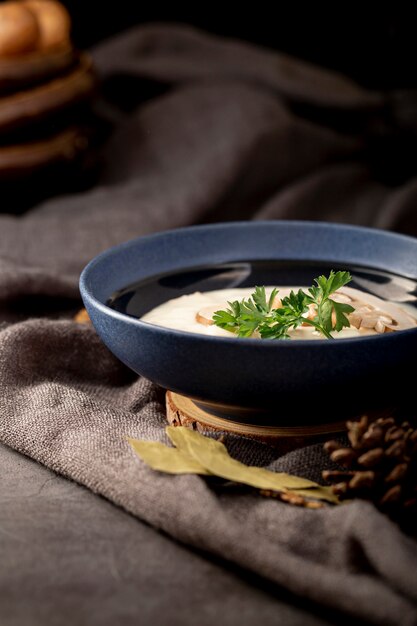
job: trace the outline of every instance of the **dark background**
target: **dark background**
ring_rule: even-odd
[[[81,47],[87,47],[100,40],[135,24],[153,21],[174,21],[188,23],[218,34],[241,38],[283,51],[310,61],[345,73],[367,87],[388,89],[417,87],[417,48],[416,25],[411,8],[376,5],[374,11],[364,11],[359,4],[354,8],[346,3],[331,7],[312,3],[292,3],[290,8],[284,3],[250,3],[248,7],[236,2],[235,7],[222,3],[216,7],[211,4],[196,4],[194,9],[185,8],[185,4],[175,3],[171,7],[155,2],[148,4],[131,0],[118,0],[108,3],[98,0],[63,0],[73,16],[73,35],[76,43]]]

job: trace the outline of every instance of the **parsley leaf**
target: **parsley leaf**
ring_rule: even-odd
[[[289,295],[283,298],[279,307],[273,308],[274,302],[279,290],[274,289],[267,300],[265,287],[255,287],[255,291],[247,300],[228,302],[229,308],[215,312],[212,319],[215,324],[220,327],[236,334],[241,337],[251,337],[256,331],[261,338],[284,339],[290,338],[289,331],[295,329],[304,323],[314,326],[316,330],[328,338],[332,338],[331,332],[337,332],[350,325],[347,315],[354,311],[353,307],[347,304],[334,301],[330,296],[352,280],[349,272],[345,271],[336,272],[332,270],[327,278],[323,275],[314,280],[315,284],[306,292],[301,289],[297,292],[291,291]],[[311,310],[315,311],[315,315],[311,318]],[[305,315],[310,312],[309,317]]]
[[[344,303],[339,303],[332,300],[328,301],[332,303],[336,321],[334,325],[334,329],[338,332],[344,328],[342,327],[350,327],[350,323],[348,317],[345,315],[354,311],[354,307]]]

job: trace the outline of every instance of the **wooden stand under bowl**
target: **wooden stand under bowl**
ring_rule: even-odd
[[[171,426],[183,426],[201,432],[225,432],[250,438],[280,449],[282,453],[328,439],[331,434],[342,433],[346,430],[345,421],[311,426],[278,427],[272,426],[258,426],[222,418],[214,415],[200,407],[190,398],[171,391],[166,391],[166,402],[167,420]]]

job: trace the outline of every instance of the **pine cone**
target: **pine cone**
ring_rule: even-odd
[[[332,461],[346,468],[346,470],[324,471],[323,478],[333,484],[332,489],[341,499],[361,498],[374,502],[377,507],[398,521],[407,523],[417,518],[417,429],[413,429],[407,421],[401,422],[392,417],[378,419],[371,421],[367,416],[363,416],[360,421],[347,421],[348,437],[352,447],[348,448],[336,441],[328,441],[323,448],[329,453]]]

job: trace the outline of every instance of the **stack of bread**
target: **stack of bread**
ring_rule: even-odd
[[[27,183],[25,187],[26,193],[32,189],[34,195],[39,194],[39,186],[43,187],[43,195],[49,195],[44,187],[49,185],[54,193],[59,190],[59,181],[65,181],[66,188],[71,187],[71,178],[88,163],[91,135],[91,104],[94,94],[95,82],[91,59],[87,54],[78,52],[72,45],[70,36],[71,20],[65,7],[54,0],[17,0],[0,3],[0,185],[7,191],[0,203],[0,211],[7,211],[18,205],[23,180]]]

